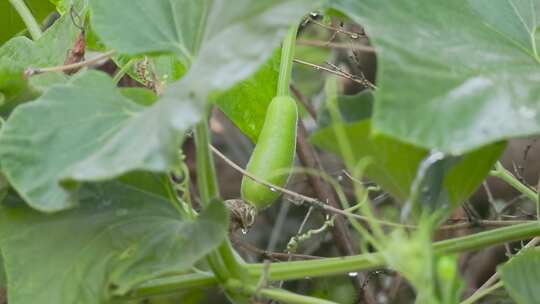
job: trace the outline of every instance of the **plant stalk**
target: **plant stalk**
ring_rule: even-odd
[[[461,302],[460,304],[471,304],[475,303],[483,297],[500,288],[503,287],[503,283],[501,282],[497,282],[497,283],[483,290],[482,291],[482,292],[475,294],[472,296]]]
[[[42,36],[42,32],[40,26],[23,0],[9,0],[14,9],[16,10],[25,24],[33,40],[38,40]]]
[[[284,262],[271,264],[268,270],[268,280],[288,280],[303,279],[307,277],[315,277],[328,276],[361,271],[384,267],[383,253],[372,253],[352,256],[299,261]],[[434,250],[436,254],[450,254],[473,250],[501,243],[531,238],[535,236],[540,236],[540,223],[535,222],[496,229],[466,236],[447,240],[434,243]],[[210,286],[215,285],[218,281],[213,275],[206,273],[198,273],[155,280],[142,285],[135,291],[134,295],[154,295],[171,293],[186,288]],[[252,264],[246,266],[250,278],[257,280],[264,271],[264,264]]]
[[[208,147],[210,140],[210,136],[207,124],[207,115],[197,125],[195,131],[196,159],[196,165],[197,175],[196,179],[199,192],[201,206],[207,207],[211,200],[219,198],[219,190],[216,177],[215,167],[211,153]]]
[[[196,157],[197,183],[202,206],[207,206],[211,200],[219,199],[219,189],[217,181],[215,167],[212,155],[209,146],[210,142],[210,134],[208,128],[206,116],[202,121],[197,124],[195,131]],[[219,281],[224,282],[232,277],[240,279],[244,276],[245,271],[242,264],[238,260],[228,239],[226,239],[220,245],[216,251],[209,254],[208,259],[210,266],[215,273]]]
[[[490,175],[497,177],[501,179],[526,196],[526,197],[534,202],[538,202],[538,197],[537,193],[527,186],[522,183],[513,175],[506,169],[505,169],[500,162],[497,162],[495,166],[495,170],[491,171]]]
[[[260,289],[259,294],[268,298],[278,301],[282,303],[297,304],[338,304],[335,302],[326,300],[302,295],[293,293],[282,289],[272,288],[265,288],[261,290]]]
[[[262,286],[258,286],[247,284],[247,285],[240,281],[236,280],[230,280],[227,284],[228,289],[238,290],[254,298],[263,297],[278,301],[281,303],[296,304],[336,304],[338,303],[313,297],[297,294],[291,292],[280,288],[267,288]]]
[[[277,92],[277,96],[289,96],[289,86],[291,79],[293,63],[298,26],[296,23],[290,27],[286,37],[285,37],[282,48],[280,67],[279,75]]]

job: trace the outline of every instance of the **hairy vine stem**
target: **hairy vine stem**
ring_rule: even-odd
[[[268,271],[268,279],[272,281],[301,279],[309,277],[327,276],[373,269],[384,267],[385,260],[382,253],[371,253],[352,256],[276,263],[271,264]],[[434,243],[434,250],[436,254],[451,254],[478,249],[500,243],[526,239],[540,235],[540,223],[535,221],[530,223],[501,228]],[[165,294],[173,292],[178,292],[186,288],[210,286],[219,283],[212,273],[200,272],[183,275],[168,277],[153,280],[140,286],[130,294],[123,297],[127,299],[137,299],[155,295]],[[255,280],[259,278],[264,268],[264,264],[246,264],[246,268],[250,277]]]
[[[220,199],[219,190],[213,158],[209,149],[210,137],[207,122],[207,116],[196,125],[195,132],[196,158],[197,184],[202,205],[206,206],[213,200]],[[218,247],[215,251],[211,252],[207,257],[208,264],[221,284],[224,284],[231,280],[244,280],[247,273],[241,261],[239,261],[227,237]],[[246,296],[234,289],[232,290],[227,290],[229,296],[236,299],[242,299]],[[210,114],[210,108],[208,108],[206,114]]]

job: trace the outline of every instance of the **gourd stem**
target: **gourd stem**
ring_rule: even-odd
[[[285,37],[282,48],[280,67],[278,85],[277,92],[277,96],[289,96],[289,86],[291,78],[295,48],[298,26],[296,23],[290,27],[286,37]]]
[[[26,5],[23,0],[9,0],[14,9],[16,10],[25,24],[33,40],[38,40],[42,36],[42,32],[40,27],[36,20],[29,9]]]

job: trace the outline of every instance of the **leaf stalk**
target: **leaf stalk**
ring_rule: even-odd
[[[9,1],[13,7],[17,12],[25,24],[31,36],[34,41],[39,39],[42,35],[42,31],[40,26],[23,0],[9,0]]]

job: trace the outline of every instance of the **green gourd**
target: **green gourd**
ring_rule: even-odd
[[[293,165],[296,145],[296,129],[298,116],[296,102],[292,97],[286,96],[277,96],[271,102],[268,107],[264,123],[255,148],[245,170],[255,177],[262,180],[281,187],[285,186],[289,178],[290,172]],[[242,199],[254,206],[258,211],[269,206],[279,197],[280,193],[277,191],[259,183],[246,176],[242,179],[241,191]]]

